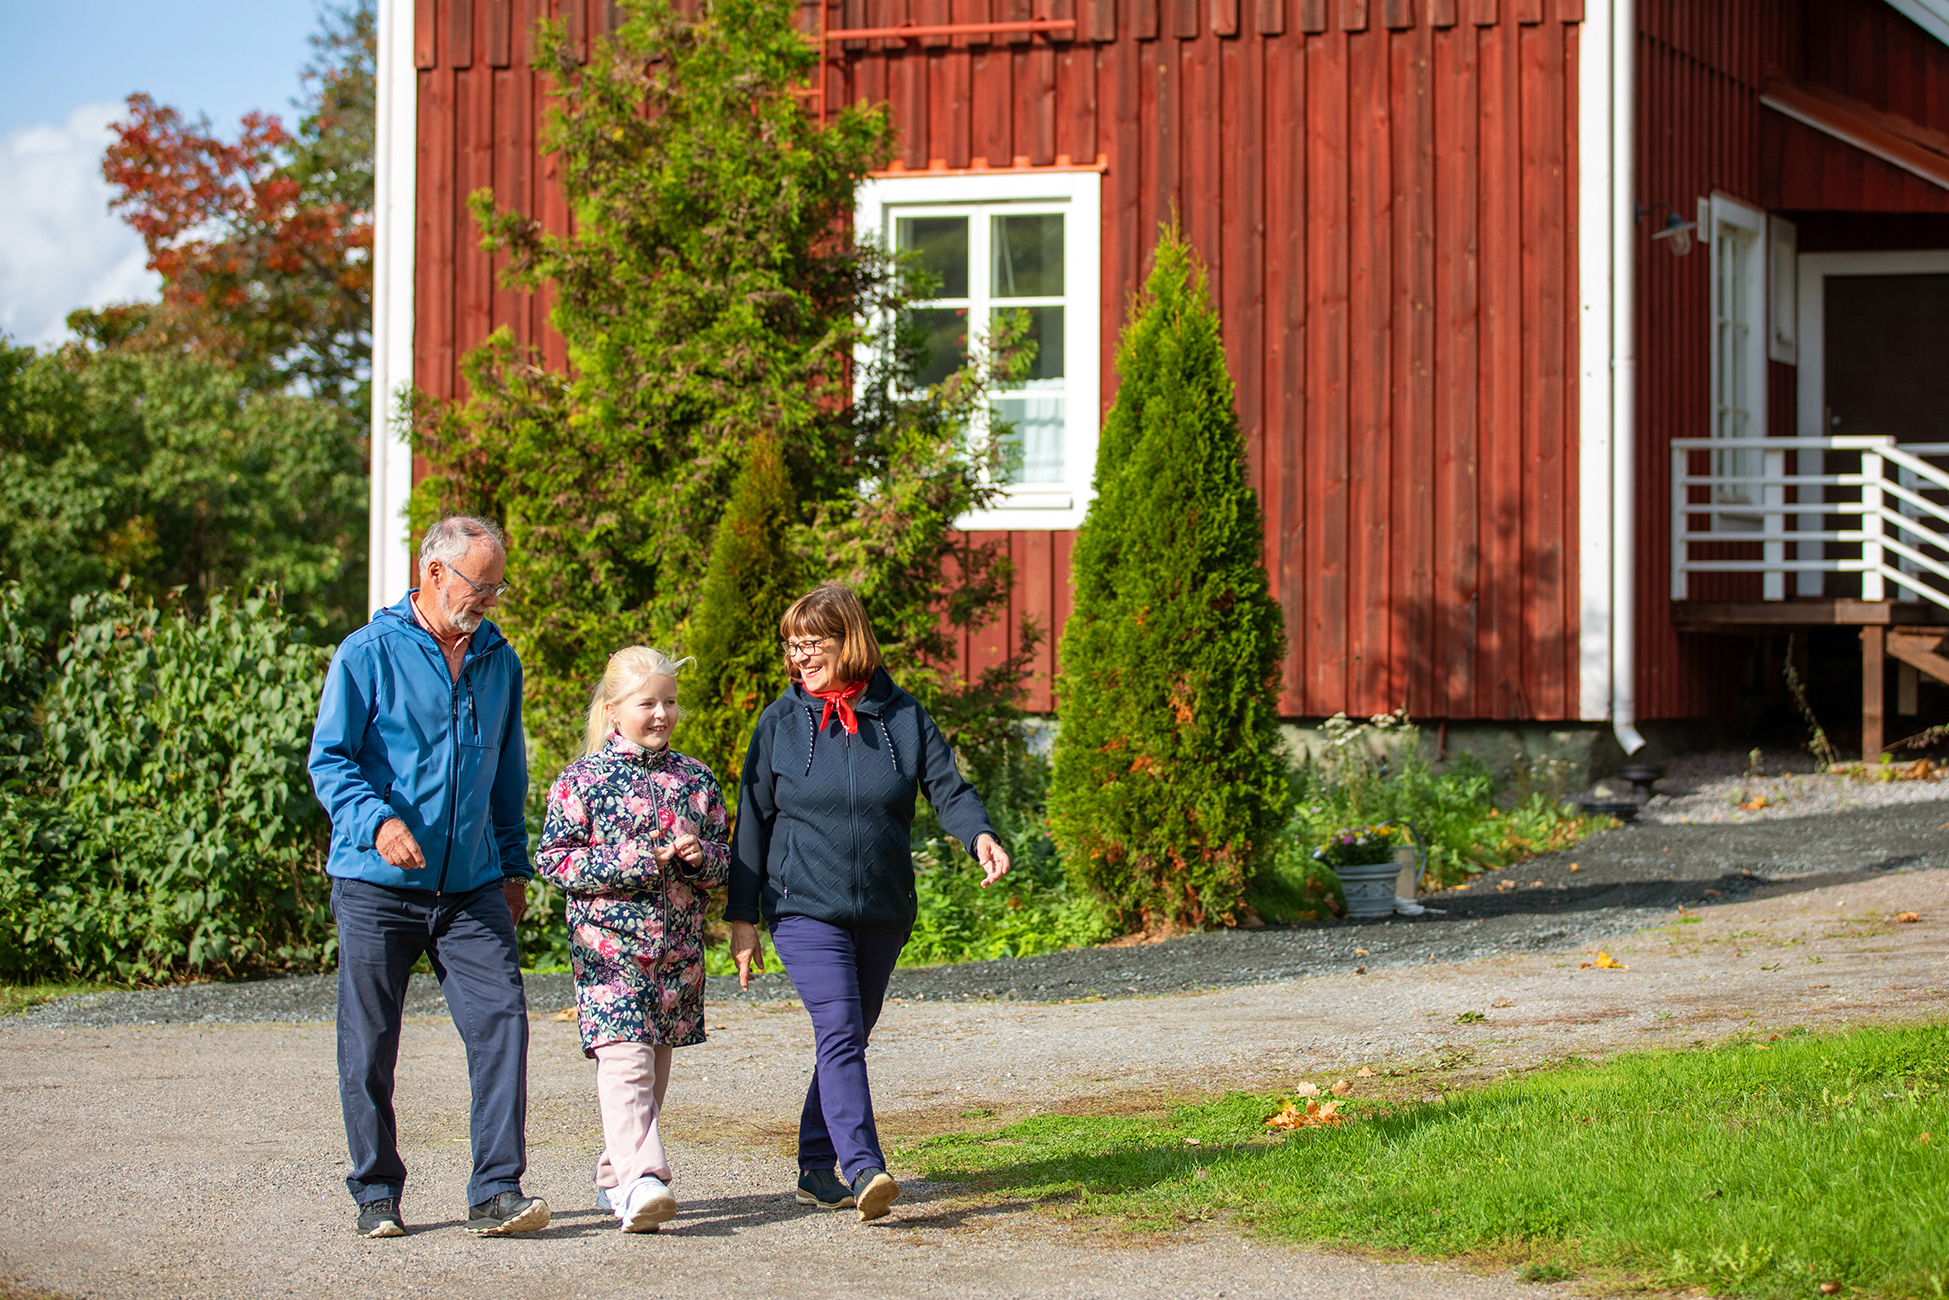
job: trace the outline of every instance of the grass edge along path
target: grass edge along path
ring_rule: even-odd
[[[1290,1098],[1234,1093],[1220,1100],[1128,1117],[1039,1115],[993,1131],[933,1136],[898,1153],[925,1176],[992,1199],[1041,1201],[1065,1214],[1107,1217],[1135,1230],[1162,1231],[1200,1221],[1228,1222],[1289,1241],[1517,1266],[1525,1279],[1708,1288],[1715,1294],[1772,1298],[1833,1294],[1902,1297],[1949,1294],[1949,1210],[1942,1198],[1949,1152],[1949,1024],[1742,1039],[1700,1050],[1635,1053],[1598,1065],[1574,1061],[1426,1102],[1341,1101],[1347,1124],[1281,1133],[1264,1124]]]

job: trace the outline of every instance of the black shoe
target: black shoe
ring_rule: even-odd
[[[470,1206],[467,1230],[479,1236],[500,1236],[537,1231],[549,1225],[551,1215],[546,1202],[540,1198],[524,1197],[519,1191],[503,1191],[482,1204]]]
[[[828,1211],[854,1207],[855,1202],[852,1192],[833,1170],[829,1169],[802,1171],[799,1177],[796,1195],[797,1203],[802,1206],[815,1206]]]
[[[874,1220],[886,1215],[891,1204],[900,1194],[899,1184],[881,1169],[869,1166],[855,1177],[852,1184],[852,1197],[861,1222]]]
[[[383,1198],[359,1205],[357,1220],[357,1230],[360,1235],[369,1238],[383,1238],[403,1236],[405,1232],[398,1210],[398,1201],[394,1198]]]

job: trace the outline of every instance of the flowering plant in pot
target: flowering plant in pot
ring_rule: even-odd
[[[1395,887],[1400,867],[1396,854],[1403,844],[1403,828],[1397,824],[1374,824],[1344,828],[1312,851],[1313,858],[1332,869],[1340,882],[1350,919],[1370,919],[1389,915],[1394,911]]]

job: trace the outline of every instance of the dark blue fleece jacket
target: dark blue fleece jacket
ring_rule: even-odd
[[[961,774],[939,729],[921,705],[879,668],[856,703],[859,733],[848,736],[836,714],[823,731],[819,730],[824,704],[795,683],[761,714],[743,765],[725,918],[736,922],[801,915],[851,929],[898,931],[910,930],[917,915],[910,838],[918,793],[925,792],[943,828],[971,851],[980,834],[994,832],[977,793]]]

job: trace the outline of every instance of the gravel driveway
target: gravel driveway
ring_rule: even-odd
[[[666,1120],[684,1212],[662,1235],[624,1238],[588,1207],[588,1170],[600,1142],[590,1076],[572,1025],[553,1019],[567,989],[535,978],[529,1187],[556,1206],[556,1224],[534,1240],[478,1242],[457,1228],[466,1173],[464,1055],[433,991],[422,995],[402,1046],[399,1107],[408,1166],[407,1239],[365,1243],[350,1235],[327,982],[290,981],[78,999],[0,1024],[0,1124],[14,1193],[0,1209],[0,1276],[73,1296],[610,1295],[677,1288],[766,1296],[867,1287],[880,1296],[1016,1297],[1129,1295],[1515,1297],[1561,1291],[1491,1276],[1245,1242],[1220,1228],[1133,1240],[1015,1203],[988,1203],[912,1179],[893,1217],[873,1226],[799,1212],[790,1202],[791,1137],[810,1052],[805,1016],[791,1003],[713,993],[710,1043],[680,1053]],[[1238,1086],[1280,1088],[1370,1065],[1412,1069],[1404,1087],[1427,1089],[1563,1056],[1714,1039],[1733,1031],[1941,1016],[1949,980],[1941,943],[1949,905],[1943,810],[1913,805],[1748,826],[1632,826],[1433,900],[1449,914],[1412,922],[1202,936],[1151,946],[901,974],[873,1048],[876,1094],[890,1140],[1057,1109],[1129,1108]],[[1630,969],[1583,968],[1600,943]]]

